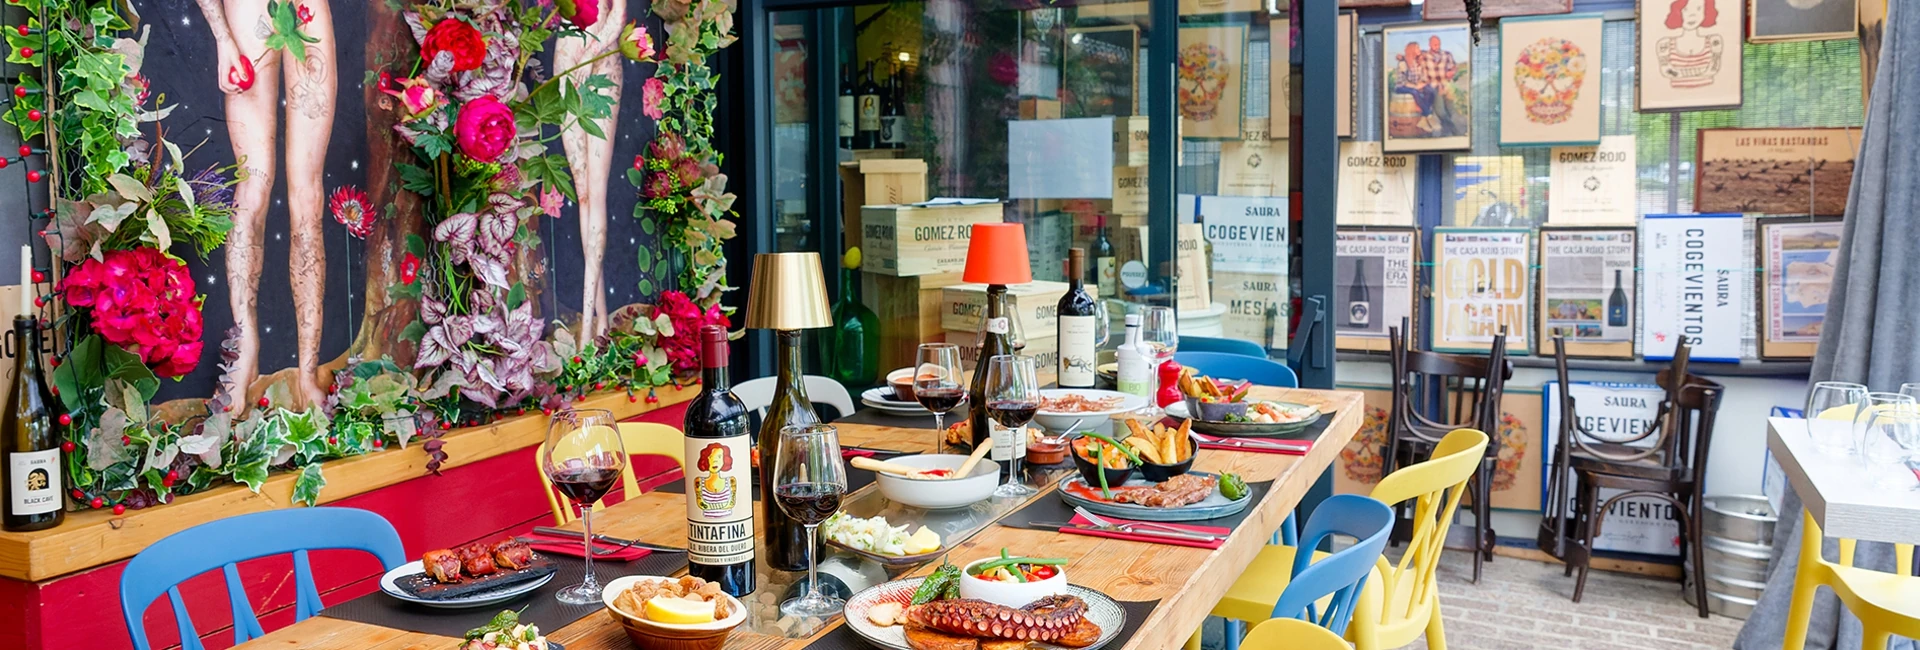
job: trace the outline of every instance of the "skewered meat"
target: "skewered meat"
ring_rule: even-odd
[[[506,570],[516,570],[530,565],[532,561],[532,552],[528,545],[513,539],[508,539],[495,543],[490,549],[495,567]]]
[[[476,577],[492,574],[498,570],[494,563],[492,553],[486,544],[476,542],[459,547],[457,551],[461,559],[463,572],[469,576]]]
[[[1083,619],[1088,606],[1082,599],[1068,595],[1053,595],[1038,600],[1022,608],[1016,609],[976,599],[954,599],[934,601],[909,608],[906,613],[909,622],[949,633],[985,637],[1031,641],[1051,641],[1067,636]]]
[[[1131,503],[1151,507],[1176,507],[1199,502],[1207,498],[1212,492],[1217,482],[1215,477],[1191,474],[1182,474],[1157,484],[1152,489],[1115,491],[1114,500],[1123,503]]]
[[[426,574],[435,581],[448,584],[460,582],[462,578],[461,569],[461,560],[454,552],[446,549],[439,549],[426,552],[422,557],[423,568]]]

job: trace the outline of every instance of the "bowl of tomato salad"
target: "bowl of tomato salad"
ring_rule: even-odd
[[[1066,559],[1013,556],[1003,547],[1000,555],[976,560],[963,567],[959,587],[961,597],[981,600],[1014,608],[1019,608],[1047,596],[1069,593],[1065,569]]]

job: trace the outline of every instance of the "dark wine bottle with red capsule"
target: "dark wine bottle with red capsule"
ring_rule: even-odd
[[[751,458],[753,445],[749,429],[749,414],[742,401],[730,390],[727,332],[719,326],[705,326],[701,332],[702,390],[688,405],[684,421],[685,443],[689,575],[719,584],[723,591],[738,598],[755,590],[754,514]]]

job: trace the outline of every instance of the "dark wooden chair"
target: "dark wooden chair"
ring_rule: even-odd
[[[1434,353],[1412,349],[1406,320],[1399,328],[1390,328],[1393,387],[1388,444],[1383,455],[1384,473],[1428,459],[1437,442],[1456,429],[1469,428],[1485,432],[1490,440],[1479,468],[1470,480],[1467,493],[1475,519],[1474,532],[1475,545],[1473,582],[1479,582],[1483,562],[1491,560],[1496,538],[1491,525],[1490,494],[1499,449],[1498,426],[1504,384],[1512,375],[1512,364],[1505,357],[1505,330],[1495,337],[1487,356]]]
[[[1559,396],[1562,404],[1556,448],[1549,470],[1549,501],[1539,540],[1542,550],[1564,561],[1567,575],[1578,574],[1572,601],[1580,602],[1592,560],[1594,540],[1599,535],[1607,510],[1624,498],[1647,497],[1666,501],[1679,513],[1683,557],[1688,557],[1697,575],[1704,566],[1701,519],[1706,465],[1716,413],[1724,388],[1716,382],[1687,372],[1690,350],[1683,340],[1676,347],[1671,365],[1655,377],[1665,393],[1652,427],[1635,434],[1608,439],[1588,432],[1576,416],[1576,402],[1570,392],[1567,359],[1560,336],[1554,337]],[[1706,582],[1695,574],[1692,586],[1699,615],[1707,618]],[[1574,503],[1569,507],[1565,493],[1568,475],[1575,479]],[[1623,491],[1603,501],[1598,497],[1601,489]]]

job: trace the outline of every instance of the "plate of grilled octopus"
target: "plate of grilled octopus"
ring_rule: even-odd
[[[1078,650],[1099,648],[1115,638],[1126,623],[1126,613],[1117,602],[1099,591],[1078,585],[1067,585],[1067,593],[1047,596],[1018,609],[981,600],[953,597],[912,605],[912,599],[926,577],[917,577],[888,582],[857,593],[845,603],[846,625],[875,647],[893,650]]]
[[[381,590],[397,599],[430,607],[452,609],[480,607],[499,604],[527,594],[552,580],[556,569],[552,561],[534,552],[524,543],[509,538],[491,542],[477,542],[449,549],[436,549],[423,554],[422,559],[407,563],[385,573],[381,579]]]

